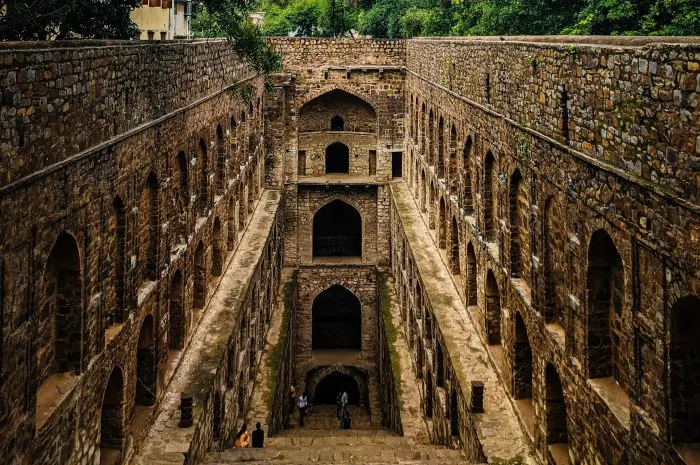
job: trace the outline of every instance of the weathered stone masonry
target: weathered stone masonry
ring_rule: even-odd
[[[0,405],[0,455],[18,463],[110,463],[160,461],[164,442],[188,463],[198,463],[209,449],[229,448],[236,425],[244,419],[283,265],[296,269],[293,334],[284,353],[283,378],[312,389],[334,370],[357,380],[372,422],[400,431],[399,404],[393,384],[377,290],[382,271],[391,270],[431,441],[463,449],[474,462],[521,457],[552,464],[682,464],[697,461],[689,444],[700,444],[700,348],[700,245],[698,92],[700,88],[700,47],[694,38],[504,38],[381,40],[274,38],[270,42],[285,55],[270,91],[222,42],[11,44],[0,52]],[[314,322],[314,300],[340,296],[354,332],[340,335],[341,351],[313,350],[313,325],[326,328],[326,341],[346,322],[325,314]],[[194,427],[178,428],[180,387],[194,395]],[[228,90],[249,82],[255,91],[250,102],[243,102]],[[392,159],[402,159],[401,180],[393,178]],[[477,405],[481,380],[484,384],[483,414]],[[275,405],[289,388],[277,386]],[[272,419],[277,430],[285,422],[279,414]]]
[[[134,452],[174,371],[216,283],[236,248],[262,188],[262,80],[252,75],[223,42],[129,45],[117,43],[75,44],[46,44],[42,50],[11,46],[0,52],[3,132],[0,140],[3,156],[0,195],[0,271],[2,315],[0,418],[3,430],[0,455],[26,463],[74,463],[92,461],[99,450],[117,460]],[[225,90],[232,84],[250,82],[256,91],[250,104],[235,99]]]
[[[523,426],[543,461],[556,462],[569,455],[574,463],[684,463],[684,442],[697,442],[697,412],[689,416],[691,384],[697,390],[688,333],[697,332],[698,291],[698,185],[698,127],[696,98],[700,52],[697,45],[636,44],[635,40],[613,39],[597,44],[555,45],[525,38],[522,42],[474,40],[415,40],[407,42],[407,141],[406,176],[438,244],[460,292],[522,419]]]

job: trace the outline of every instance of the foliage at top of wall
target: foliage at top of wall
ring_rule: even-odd
[[[331,37],[364,35],[379,38],[408,38],[417,36],[468,35],[537,35],[560,34],[629,35],[700,35],[700,0],[573,0],[566,2],[555,0],[483,0],[475,2],[464,0],[262,0],[257,7],[264,12],[263,30],[266,35],[322,36]]]

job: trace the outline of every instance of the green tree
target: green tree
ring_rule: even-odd
[[[138,34],[138,29],[129,17],[130,11],[141,4],[141,0],[111,0],[107,2],[100,0],[0,0],[0,22],[0,40],[19,40],[110,39],[134,39]]]

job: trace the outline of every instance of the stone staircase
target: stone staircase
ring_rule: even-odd
[[[304,427],[298,426],[298,416],[294,418],[292,428],[284,431],[275,437],[266,438],[264,449],[232,449],[222,452],[212,452],[208,454],[206,463],[210,465],[222,465],[239,463],[256,464],[269,463],[283,465],[300,465],[309,463],[357,465],[400,464],[406,465],[427,463],[446,464],[467,464],[460,451],[427,444],[417,443],[412,439],[396,435],[373,424],[369,416],[358,407],[350,407],[349,411],[352,419],[352,430],[341,430],[335,416],[335,406],[315,406],[306,418]]]

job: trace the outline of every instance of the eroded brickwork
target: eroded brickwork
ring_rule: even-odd
[[[673,367],[684,380],[696,379],[672,348],[682,337],[673,326],[686,302],[698,302],[698,214],[696,169],[698,126],[694,118],[699,66],[697,45],[645,45],[622,39],[594,44],[556,45],[543,41],[425,40],[407,42],[406,108],[408,112],[405,169],[411,189],[447,265],[519,415],[525,431],[542,461],[558,464],[568,455],[573,464],[693,463],[675,426],[682,424],[695,431],[695,421],[688,418],[685,388],[674,384]]]

